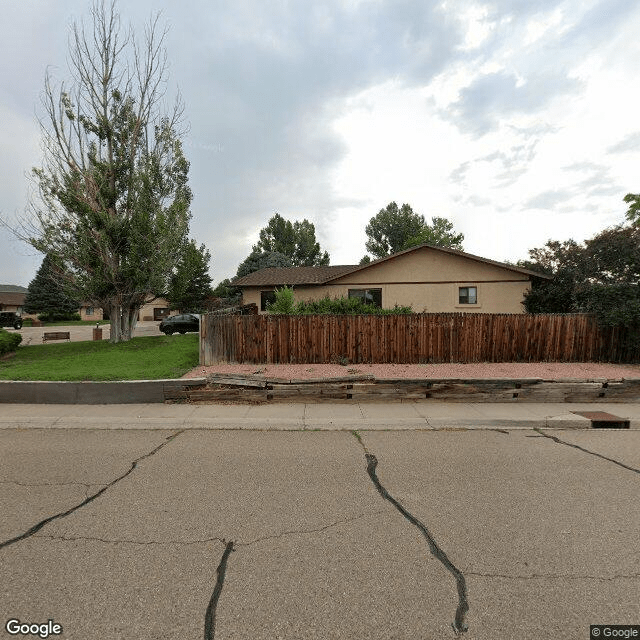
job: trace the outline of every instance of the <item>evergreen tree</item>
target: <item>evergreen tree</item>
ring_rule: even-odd
[[[212,296],[211,279],[209,273],[209,263],[211,255],[203,243],[199,248],[194,240],[190,240],[185,246],[174,272],[171,277],[167,297],[171,307],[178,309],[182,312],[192,312],[199,313],[205,311],[207,299]]]
[[[80,302],[67,294],[64,285],[64,280],[61,276],[62,270],[50,255],[46,255],[34,279],[29,283],[24,305],[25,312],[31,314],[40,314],[41,319],[50,321],[74,318],[78,313]]]

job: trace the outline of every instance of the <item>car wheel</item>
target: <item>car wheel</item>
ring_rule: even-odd
[[[173,329],[168,329],[170,328],[166,329],[165,328],[164,333],[168,336],[173,334]]]
[[[186,333],[184,330],[180,330],[179,332],[182,336],[183,335]]]

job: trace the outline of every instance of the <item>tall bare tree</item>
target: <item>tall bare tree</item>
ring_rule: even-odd
[[[141,43],[130,28],[123,28],[114,1],[96,0],[92,8],[90,28],[82,22],[72,24],[69,42],[70,85],[56,85],[47,71],[43,99],[46,116],[41,119],[44,153],[43,165],[33,170],[39,197],[30,204],[31,215],[20,224],[20,236],[41,252],[50,254],[63,264],[78,297],[104,309],[111,319],[111,342],[130,340],[139,311],[145,300],[162,295],[166,290],[169,276],[188,235],[192,194],[188,185],[189,162],[184,157],[181,142],[183,105],[180,97],[169,110],[163,105],[167,82],[167,59],[164,43],[166,32],[159,28],[157,15],[150,20]]]

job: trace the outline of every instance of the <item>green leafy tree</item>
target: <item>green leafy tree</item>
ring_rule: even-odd
[[[241,297],[242,293],[240,287],[234,287],[231,280],[227,278],[223,280],[213,289],[212,294],[215,297],[235,301]]]
[[[240,278],[263,268],[288,267],[294,266],[290,257],[281,253],[273,251],[271,252],[265,252],[254,249],[252,252],[239,266],[237,271],[236,278]]]
[[[640,223],[640,194],[635,194],[629,193],[624,197],[624,201],[629,205],[628,209],[626,213],[626,217],[634,226],[638,226]]]
[[[407,240],[403,248],[406,249],[426,243],[434,246],[438,246],[463,251],[463,245],[464,235],[461,233],[455,233],[453,225],[448,219],[441,217],[432,217],[432,224],[425,223],[421,230],[418,233]]]
[[[612,325],[637,326],[640,319],[640,227],[620,225],[603,231],[590,240],[585,241],[585,278],[577,288],[576,297],[578,307],[582,310],[596,314],[601,324]]]
[[[167,294],[167,298],[172,308],[178,309],[182,312],[202,313],[206,308],[207,300],[212,296],[211,279],[209,273],[209,264],[211,255],[203,243],[199,248],[194,240],[190,240],[185,246],[175,269],[171,277]]]
[[[577,311],[576,288],[585,280],[585,261],[584,246],[579,244],[572,240],[562,242],[549,240],[542,248],[529,250],[530,260],[517,262],[518,266],[546,275],[553,276],[553,280],[541,279],[534,279],[530,290],[525,296],[524,306],[526,311],[530,313],[569,313]]]
[[[361,260],[360,259],[359,265],[365,265],[371,263],[371,257],[367,254],[365,254]]]
[[[292,223],[276,213],[269,221],[266,227],[260,231],[258,243],[253,248],[253,252],[271,253],[276,252],[289,257],[292,266],[321,266],[329,264],[330,259],[327,251],[321,251],[320,244],[316,241],[315,226],[306,219]]]
[[[581,245],[572,240],[562,242],[550,241],[542,248],[529,251],[532,261],[520,262],[520,266],[553,276],[553,280],[536,282],[525,298],[525,309],[532,313],[560,313],[583,312],[594,313],[601,324],[633,326],[638,321],[640,309],[640,227],[620,225],[603,231]]]
[[[52,321],[56,320],[73,319],[77,316],[81,302],[69,295],[65,289],[65,283],[62,271],[51,256],[46,255],[33,280],[29,283],[24,305],[25,312],[31,314],[40,314],[41,319]]]
[[[44,166],[33,170],[40,198],[32,203],[32,219],[22,223],[21,237],[43,253],[51,254],[63,269],[78,298],[101,307],[110,315],[112,343],[129,340],[141,306],[147,299],[163,294],[188,235],[192,194],[188,184],[189,163],[183,155],[180,129],[183,106],[179,99],[169,112],[162,106],[167,79],[167,62],[163,42],[167,31],[158,30],[158,17],[153,18],[145,31],[145,39],[141,44],[130,30],[122,30],[114,2],[96,1],[92,9],[92,28],[76,23],[72,27],[69,51],[71,85],[55,87],[50,75],[46,76],[43,100],[46,116],[41,122],[44,152]]]
[[[463,251],[464,234],[454,232],[453,224],[444,217],[433,217],[430,225],[426,222],[424,216],[415,213],[409,204],[404,203],[399,209],[395,202],[391,202],[375,216],[371,218],[365,230],[368,237],[366,248],[375,258],[379,259],[406,249],[426,243],[436,246],[446,247]],[[365,258],[370,258],[367,254],[359,264],[366,264]]]
[[[398,252],[404,249],[408,241],[419,234],[425,225],[424,216],[415,213],[409,204],[403,204],[399,209],[396,202],[391,202],[375,216],[371,218],[365,229],[368,239],[365,244],[367,251],[378,259]]]

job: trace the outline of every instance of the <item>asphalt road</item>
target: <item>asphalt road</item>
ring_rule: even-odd
[[[588,639],[590,624],[640,624],[640,431],[359,431],[261,431],[249,431],[159,429],[155,430],[7,429],[0,431],[0,556],[2,637],[18,637],[4,630],[5,621],[61,624],[63,639],[181,639],[436,639],[457,637],[453,627],[469,628],[463,637],[483,639]]]

